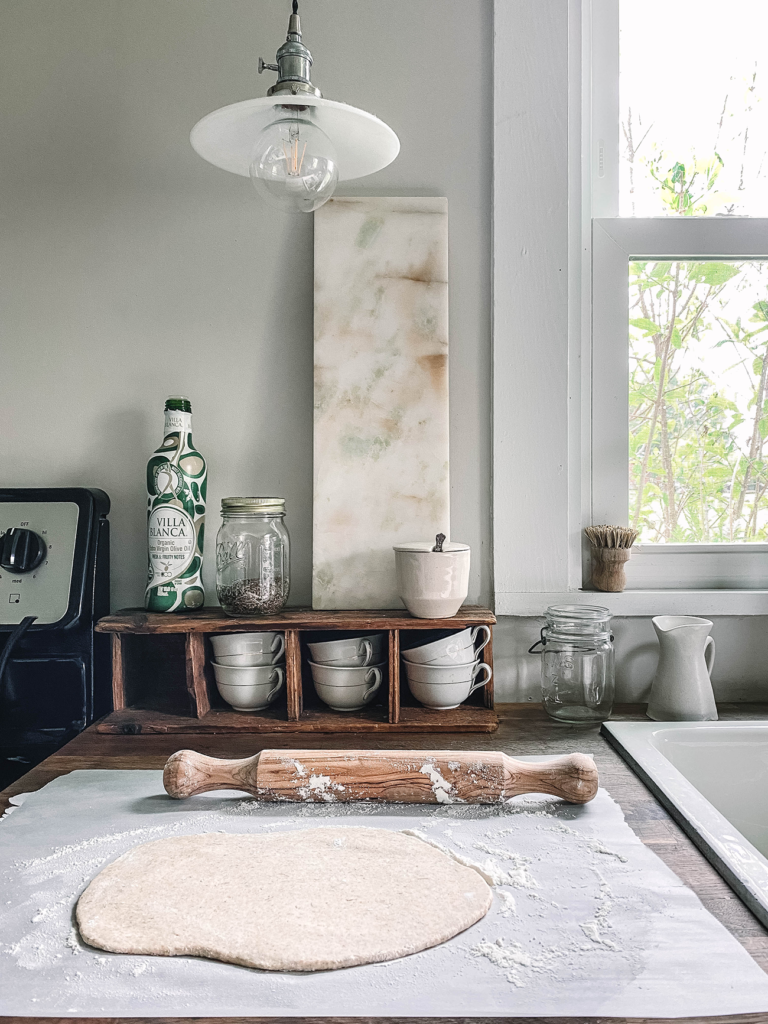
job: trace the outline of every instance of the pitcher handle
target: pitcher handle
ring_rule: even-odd
[[[715,641],[712,636],[708,636],[705,645],[704,657],[708,673],[711,678],[711,674],[715,659]]]

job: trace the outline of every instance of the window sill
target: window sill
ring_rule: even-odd
[[[569,592],[535,593],[497,593],[495,613],[500,616],[542,617],[546,608],[553,604],[592,604],[607,607],[614,616],[653,616],[663,614],[681,614],[711,616],[735,616],[768,615],[768,590],[629,590],[619,593],[607,593],[581,590]]]

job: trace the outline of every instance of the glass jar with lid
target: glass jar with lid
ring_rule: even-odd
[[[529,649],[534,654],[541,645],[541,674],[543,706],[551,718],[571,724],[586,724],[603,722],[610,717],[614,696],[614,651],[610,623],[611,615],[608,609],[600,606],[578,605],[555,605],[546,609],[546,624],[541,631],[541,639]]]
[[[288,532],[284,524],[285,502],[281,497],[229,497],[222,499],[222,525],[217,535],[216,548],[216,578],[218,599],[224,611],[231,616],[254,616],[276,614],[286,605],[290,586],[290,542]]]

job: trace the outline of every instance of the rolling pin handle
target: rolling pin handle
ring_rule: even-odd
[[[581,753],[573,753],[545,762],[521,762],[505,755],[505,778],[504,794],[507,798],[527,793],[545,793],[559,797],[567,802],[581,804],[591,801],[597,793],[599,780],[596,766],[592,757]]]
[[[182,799],[204,792],[222,789],[235,789],[250,792],[254,789],[259,755],[244,759],[226,760],[209,757],[191,750],[185,749],[172,754],[165,766],[163,776],[164,787],[169,796],[175,799]]]

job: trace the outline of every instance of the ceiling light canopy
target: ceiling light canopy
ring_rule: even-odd
[[[274,66],[259,60],[259,71],[274,70],[279,76],[266,97],[247,100],[215,110],[195,124],[189,139],[197,154],[217,167],[250,178],[259,194],[269,203],[293,212],[312,212],[331,197],[339,180],[350,180],[376,172],[391,163],[399,153],[400,143],[393,129],[370,113],[346,104],[325,99],[309,79],[313,56],[302,42],[297,0],[293,0],[286,42],[278,49]]]

